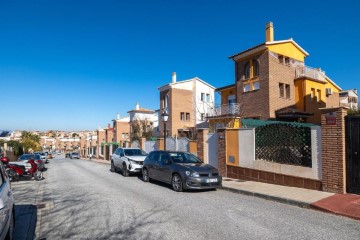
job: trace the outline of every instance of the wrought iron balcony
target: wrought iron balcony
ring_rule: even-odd
[[[296,78],[303,77],[307,77],[318,80],[322,81],[326,81],[325,78],[325,72],[323,71],[319,68],[313,68],[306,66],[296,67]]]
[[[240,113],[240,105],[237,103],[233,103],[229,104],[218,106],[211,108],[208,109],[208,117],[227,116],[232,116],[239,115]]]

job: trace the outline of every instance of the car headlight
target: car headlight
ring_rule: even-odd
[[[191,173],[190,171],[185,171],[185,173],[187,176],[196,177],[200,177],[200,175],[196,172]]]
[[[135,164],[137,164],[137,162],[131,159],[128,159],[130,163]]]

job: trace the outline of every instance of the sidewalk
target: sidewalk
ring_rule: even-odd
[[[348,217],[355,219],[360,220],[360,195],[346,194],[337,194],[320,191],[271,184],[227,178],[223,178],[222,187],[221,189],[237,193],[258,197],[265,199],[293,205],[306,208],[310,208],[318,210]],[[90,160],[92,161],[110,165],[110,161],[95,159]]]

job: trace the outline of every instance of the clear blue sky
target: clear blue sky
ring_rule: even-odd
[[[265,35],[264,31],[266,22],[273,21],[275,30],[275,40],[283,40],[291,37],[311,55],[304,62],[311,67],[320,67],[325,70],[328,76],[344,89],[356,88],[360,90],[360,52],[359,48],[360,32],[360,4],[355,1],[281,1],[198,0],[184,1],[167,0],[159,1],[133,0],[123,1],[99,0],[95,1],[65,0],[58,1],[0,0],[0,74],[1,106],[0,129],[46,130],[51,129],[73,130],[88,129],[96,129],[99,125],[104,126],[114,118],[119,111],[123,117],[139,101],[141,108],[159,109],[159,96],[158,87],[170,82],[172,72],[176,70],[179,81],[197,76],[216,87],[234,83],[234,66],[228,56],[264,42]]]

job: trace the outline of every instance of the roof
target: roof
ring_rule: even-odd
[[[134,112],[139,113],[152,113],[150,114],[154,113],[154,111],[149,109],[141,108],[140,107],[137,111],[136,109],[128,111],[128,113]]]
[[[304,53],[305,56],[309,56],[309,54],[298,44],[291,38],[292,39],[276,41],[266,42],[255,46],[238,53],[229,57],[229,59],[233,59],[239,56],[252,51],[255,52],[261,50],[265,50],[267,46],[279,44],[284,43],[291,43],[295,45],[300,51]]]
[[[341,91],[342,90],[341,87],[340,87],[332,80],[327,76],[325,76],[326,79]]]
[[[158,88],[158,90],[162,91],[168,89],[168,88],[165,87],[167,87],[171,88],[171,86],[172,86],[185,83],[190,82],[196,80],[194,81],[198,81],[210,87],[210,88],[217,89],[211,85],[203,80],[197,77],[193,77],[195,78],[179,81],[178,81],[174,83],[171,83],[173,82],[164,85]],[[160,90],[163,88],[167,88],[166,89]]]
[[[222,91],[228,89],[236,87],[235,86],[235,84],[231,84],[226,86],[225,86],[215,89],[216,92]]]

